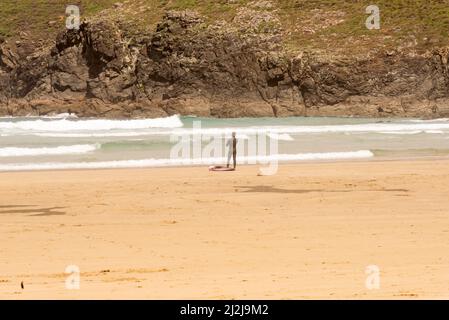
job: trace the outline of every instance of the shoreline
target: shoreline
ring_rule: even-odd
[[[445,156],[433,156],[417,156],[395,157],[377,157],[353,159],[339,159],[317,160],[291,161],[283,161],[279,162],[279,167],[293,165],[302,165],[324,164],[343,163],[386,162],[400,162],[423,161],[440,161],[449,160],[449,155]],[[178,169],[199,168],[203,168],[207,169],[209,165],[203,164],[205,165],[189,165],[181,166],[183,165],[163,166],[132,167],[112,168],[87,168],[59,169],[27,170],[5,171],[0,170],[0,174],[15,173],[49,172],[65,172],[94,171],[137,170],[160,169]],[[267,165],[263,164],[239,164],[237,168],[248,167],[262,167]]]
[[[0,298],[9,299],[244,299],[408,299],[447,298],[449,294],[447,287],[449,217],[447,213],[449,186],[449,159],[440,160],[384,161],[347,161],[343,162],[283,165],[274,176],[257,176],[257,166],[245,166],[232,173],[211,173],[200,167],[181,168],[92,170],[2,173],[0,181],[0,240],[3,246],[0,261]],[[65,272],[68,265],[80,266],[81,290],[67,290],[64,283],[68,276]],[[366,268],[371,265],[380,266],[381,286],[378,291],[365,288]],[[25,289],[19,287],[23,280]]]
[[[321,114],[286,116],[277,117],[273,115],[242,116],[244,117],[235,116],[229,118],[210,115],[178,114],[174,114],[158,115],[151,117],[140,116],[136,117],[100,117],[103,115],[89,116],[78,116],[74,111],[70,114],[63,112],[57,113],[53,112],[51,113],[42,114],[10,115],[0,113],[0,119],[14,119],[29,118],[31,119],[42,118],[50,120],[66,119],[75,120],[118,120],[116,121],[125,120],[147,120],[162,119],[177,116],[184,118],[203,118],[208,120],[239,119],[268,119],[272,118],[276,119],[289,118],[326,118],[337,119],[341,118],[345,119],[368,120],[377,120],[381,123],[388,119],[397,120],[413,120],[432,121],[449,119],[445,116],[439,117],[434,114],[429,115],[425,114],[422,117],[409,115],[398,115],[394,114],[390,115],[370,116],[352,114],[344,114],[340,115],[336,114],[323,115]],[[0,103],[0,109],[2,106]]]

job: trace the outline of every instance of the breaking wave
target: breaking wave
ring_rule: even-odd
[[[41,119],[16,121],[0,122],[0,130],[13,130],[24,131],[47,132],[90,131],[126,130],[135,129],[166,128],[175,128],[182,127],[183,124],[178,114],[170,117],[151,119],[127,120],[113,120],[99,119],[77,120],[73,120],[65,118],[52,120],[45,120]]]
[[[219,164],[227,162],[225,157],[218,157],[216,158],[201,158],[187,159],[180,158],[172,159],[153,159],[131,160],[92,162],[56,163],[39,163],[31,164],[25,163],[17,164],[0,164],[0,171],[17,171],[40,170],[87,169],[126,168],[159,167],[184,166]],[[374,156],[372,152],[368,150],[359,150],[361,151],[345,152],[315,153],[285,154],[279,154],[264,156],[259,156],[239,157],[238,163],[243,164],[257,164],[255,163],[265,164],[276,161],[282,162],[285,161],[300,161],[323,160],[333,160],[356,159],[370,158]]]
[[[82,154],[94,151],[100,147],[99,145],[73,145],[71,146],[45,147],[39,148],[30,148],[14,147],[10,147],[0,148],[0,157],[12,157],[31,156],[54,155]]]

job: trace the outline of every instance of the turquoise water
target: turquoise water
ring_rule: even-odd
[[[449,119],[428,120],[408,119],[317,118],[292,117],[288,118],[255,118],[219,119],[173,116],[169,118],[130,120],[78,119],[61,115],[47,118],[0,118],[0,171],[76,168],[137,167],[206,164],[213,162],[222,163],[227,153],[226,142],[232,132],[236,132],[239,143],[239,160],[245,163],[245,157],[269,157],[281,161],[311,161],[351,159],[359,158],[372,159],[411,157],[449,156]],[[185,137],[191,146],[189,161],[183,161],[173,158],[172,151],[179,141],[175,137]],[[203,152],[209,143],[211,136],[223,146],[221,152],[210,155]],[[253,155],[253,148],[263,136],[267,139],[262,144],[268,149],[275,144],[274,153],[268,150],[262,154],[258,151]],[[193,153],[194,142],[201,152]]]

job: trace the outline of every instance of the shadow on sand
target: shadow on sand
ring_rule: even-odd
[[[38,208],[34,205],[6,205],[4,206],[0,206],[0,214],[26,214],[29,216],[38,217],[47,216],[51,216],[64,215],[67,213],[59,210],[67,208],[65,207],[56,207],[42,208]]]
[[[242,189],[246,189],[241,191],[236,192],[255,193],[279,193],[290,194],[292,193],[297,194],[301,194],[317,192],[336,193],[359,192],[410,192],[406,189],[385,189],[359,190],[355,189],[351,190],[337,190],[315,189],[286,189],[278,188],[271,186],[266,186],[261,185],[257,186],[235,186],[235,188]]]

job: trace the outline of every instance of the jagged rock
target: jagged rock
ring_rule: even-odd
[[[110,19],[94,19],[83,22],[78,30],[67,30],[58,35],[53,47],[37,50],[23,38],[20,48],[5,41],[0,44],[0,115],[44,114],[65,112],[69,109],[81,116],[112,117],[122,118],[164,116],[174,114],[222,117],[237,117],[321,115],[439,117],[449,115],[449,49],[438,49],[423,55],[407,55],[398,50],[364,59],[317,56],[310,52],[292,56],[283,51],[277,39],[282,35],[268,1],[253,1],[244,9],[239,11],[231,26],[220,22],[208,26],[201,16],[191,11],[168,11],[153,33],[129,37],[121,25]],[[253,25],[266,23],[273,27],[259,34],[260,28]],[[246,19],[258,11],[258,17]]]
[[[15,68],[19,63],[19,58],[18,54],[13,51],[7,44],[0,44],[0,70],[8,71],[9,72]]]

